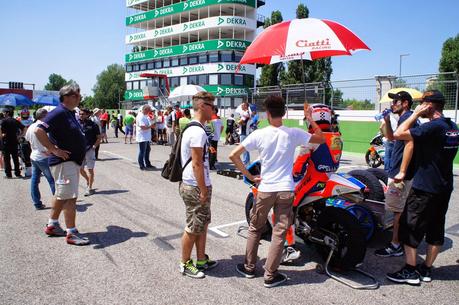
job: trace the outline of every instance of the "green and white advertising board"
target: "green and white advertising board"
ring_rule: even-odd
[[[226,86],[212,85],[203,86],[204,89],[218,97],[244,96],[248,95],[248,88],[240,86]],[[125,91],[124,100],[142,100],[144,99],[142,90],[130,90]]]
[[[140,76],[140,74],[146,73],[159,74],[163,74],[168,76],[166,77],[186,76],[200,74],[230,73],[235,73],[237,68],[237,63],[216,63],[214,64],[205,64],[188,66],[168,68],[151,70],[128,73],[125,74],[125,81],[130,81],[143,80],[147,79]],[[255,65],[241,65],[239,71],[240,74],[246,74],[255,75],[256,71]]]
[[[213,28],[231,27],[252,30],[256,29],[256,21],[248,18],[228,16],[220,16],[216,17],[212,17],[203,19],[156,29],[146,31],[133,34],[127,35],[125,39],[125,44],[132,44],[149,40],[177,35],[204,29]]]
[[[244,51],[250,45],[249,41],[230,39],[222,39],[220,40],[209,40],[201,42],[197,42],[163,48],[158,48],[153,50],[149,50],[140,52],[130,53],[125,55],[125,59],[126,63],[157,59],[166,57],[183,55],[201,52],[224,50],[233,50]]]
[[[126,25],[131,25],[171,15],[201,8],[212,5],[229,4],[240,4],[249,6],[255,8],[256,6],[256,0],[189,0],[187,1],[183,1],[179,3],[151,10],[147,12],[141,13],[127,17],[126,20]],[[148,1],[142,0],[127,0],[127,7],[133,6]]]

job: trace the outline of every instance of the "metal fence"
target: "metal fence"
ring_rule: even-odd
[[[328,105],[335,109],[353,109],[356,105],[360,107],[367,107],[362,110],[381,110],[381,106],[379,102],[386,92],[393,88],[413,88],[422,92],[429,89],[438,89],[444,94],[446,101],[445,110],[455,110],[457,122],[457,111],[459,94],[458,91],[458,79],[459,75],[454,72],[450,73],[445,73],[396,76],[376,76],[372,78],[352,79],[348,80],[334,81],[326,83],[311,83],[282,86],[260,87],[249,90],[248,99],[253,103],[262,108],[262,101],[269,95],[278,95],[284,98],[289,109],[297,109],[302,106],[303,102],[306,100],[311,103],[323,103]]]

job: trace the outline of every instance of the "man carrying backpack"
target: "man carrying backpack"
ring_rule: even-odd
[[[209,172],[209,158],[207,152],[209,145],[208,138],[204,129],[204,124],[212,118],[215,97],[211,94],[207,92],[199,92],[193,98],[194,119],[184,130],[181,136],[181,148],[180,153],[182,168],[182,181],[179,187],[179,192],[185,204],[186,210],[186,225],[184,233],[182,237],[182,256],[180,266],[180,272],[185,275],[195,278],[201,278],[205,277],[204,271],[209,269],[215,267],[218,263],[209,259],[209,257],[205,252],[208,225],[211,220],[211,212],[210,208],[212,189]],[[196,265],[190,257],[194,246],[196,246],[197,258]]]

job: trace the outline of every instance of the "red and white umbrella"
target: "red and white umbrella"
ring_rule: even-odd
[[[344,26],[333,21],[310,18],[287,21],[273,25],[264,30],[251,44],[247,49],[239,64],[249,64],[253,63],[268,64],[298,59],[313,60],[320,58],[343,55],[349,55],[358,50],[370,50],[368,46],[358,37],[352,32]]]

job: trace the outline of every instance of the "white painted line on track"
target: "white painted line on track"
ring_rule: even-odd
[[[227,224],[217,226],[209,228],[209,230],[224,238],[230,237],[228,236],[230,235],[220,230],[222,228],[224,228],[234,226],[240,224],[246,223],[246,220],[242,220],[244,221],[239,221]]]

